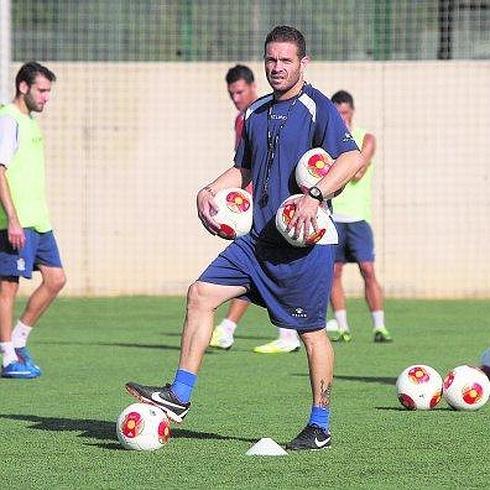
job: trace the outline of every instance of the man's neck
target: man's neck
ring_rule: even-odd
[[[19,110],[22,114],[29,116],[30,114],[30,112],[25,103],[24,99],[20,97],[16,97],[13,102],[14,104]]]
[[[300,78],[296,84],[292,87],[286,91],[282,92],[283,91],[274,91],[274,99],[278,101],[282,101],[290,99],[298,95],[301,91],[303,87],[304,83],[303,77],[300,77]]]

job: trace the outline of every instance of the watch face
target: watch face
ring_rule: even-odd
[[[322,200],[323,197],[320,190],[316,187],[312,187],[309,191],[310,196],[316,199]]]

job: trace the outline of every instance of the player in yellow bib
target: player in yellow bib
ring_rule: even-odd
[[[0,108],[0,339],[0,351],[2,355],[2,365],[1,376],[5,378],[35,378],[41,376],[41,370],[34,362],[26,346],[27,340],[34,326],[65,284],[65,277],[58,249],[49,218],[46,200],[43,136],[36,121],[32,116],[32,112],[41,112],[49,99],[52,83],[57,79],[50,70],[36,62],[29,62],[22,66],[16,76],[16,95],[13,102]],[[29,298],[27,304],[13,330],[13,311],[20,277],[31,278],[33,270],[40,270],[42,277],[42,282]]]
[[[354,103],[352,95],[345,91],[339,91],[332,96],[332,100],[361,151],[364,162],[362,167],[346,185],[342,193],[332,201],[333,205],[333,218],[336,224],[339,235],[339,243],[336,249],[336,256],[334,270],[334,278],[331,295],[331,302],[337,324],[335,330],[330,332],[331,340],[348,342],[352,339],[347,319],[346,304],[342,281],[342,273],[344,264],[349,262],[358,264],[365,286],[365,297],[372,316],[374,342],[391,342],[392,338],[384,323],[383,291],[375,275],[374,262],[374,243],[371,225],[371,188],[373,172],[373,165],[372,158],[375,152],[376,142],[375,137],[364,130],[353,125]]]

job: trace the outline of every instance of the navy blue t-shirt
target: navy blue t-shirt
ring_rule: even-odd
[[[324,94],[306,83],[299,96],[283,101],[275,101],[272,95],[264,96],[253,103],[246,112],[243,136],[235,156],[235,166],[250,169],[252,174],[254,209],[253,226],[250,234],[252,238],[285,244],[275,227],[275,213],[284,200],[291,195],[301,193],[294,176],[296,165],[303,154],[312,148],[321,147],[335,159],[345,152],[359,149],[332,102]],[[275,152],[267,149],[275,141]],[[273,159],[268,158],[274,153]]]

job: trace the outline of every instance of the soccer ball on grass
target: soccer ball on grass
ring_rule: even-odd
[[[490,381],[484,372],[476,367],[465,365],[461,365],[451,370],[446,376],[443,384],[444,388],[443,395],[448,404],[455,410],[476,410],[482,407],[488,401],[490,394]]]
[[[440,401],[442,397],[443,384],[442,379],[438,372],[430,366],[420,364],[407,367],[399,376],[396,383],[396,389],[399,401],[406,408],[410,410],[429,410],[434,408]]]
[[[165,413],[159,408],[150,404],[140,403],[135,403],[130,405],[122,411],[118,418],[116,425],[116,431],[117,437],[122,446],[127,449],[140,451],[145,450],[152,451],[160,448],[167,443],[171,436],[170,425],[169,421]]]

